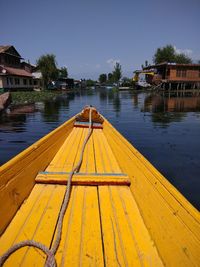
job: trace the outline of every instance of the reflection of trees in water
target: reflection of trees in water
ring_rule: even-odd
[[[13,114],[15,115],[7,114],[2,114],[4,115],[0,116],[0,132],[24,132],[26,131],[25,127],[25,123],[27,119],[27,118],[26,114]]]
[[[55,100],[53,101],[46,101],[44,104],[44,111],[42,114],[43,117],[45,121],[50,122],[58,121],[59,119],[60,111],[62,107],[69,108],[69,103],[75,99],[75,93],[73,92],[69,92],[71,93],[64,94],[57,96]],[[79,97],[79,94],[78,95]]]
[[[150,94],[152,95],[148,95],[145,97],[144,104],[144,109],[143,107],[142,111],[147,112],[153,112],[151,113],[159,112],[163,112],[167,111],[167,101],[165,101],[165,98],[159,95],[154,95]]]
[[[121,102],[120,98],[119,93],[118,91],[103,89],[99,90],[99,97],[101,102],[103,103],[107,103],[107,100],[109,104],[113,106],[113,110],[116,112],[119,112],[121,109]]]
[[[45,103],[44,110],[42,114],[43,117],[45,121],[49,122],[53,122],[58,121],[59,117],[59,112],[61,104],[61,102],[59,101],[46,101]]]
[[[114,98],[113,99],[113,107],[115,112],[120,112],[121,108],[121,103],[120,99],[119,94],[115,94]]]
[[[136,93],[132,95],[132,99],[133,101],[134,107],[138,107],[139,102],[138,99],[138,94]]]
[[[108,95],[106,91],[104,90],[100,91],[99,94],[100,102],[104,103],[107,102],[107,97]]]
[[[160,123],[158,124],[163,127],[167,127],[170,123],[175,122],[179,122],[183,120],[186,116],[187,115],[186,113],[168,112],[163,112],[159,113],[153,113],[151,114],[152,118],[152,122],[156,124]]]

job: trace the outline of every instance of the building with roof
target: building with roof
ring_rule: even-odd
[[[33,66],[30,64],[25,62],[21,62],[22,58],[23,59],[14,46],[13,46],[7,45],[9,46],[0,46],[0,89],[9,90],[14,90],[21,89],[32,90],[34,86],[32,71],[33,71]]]
[[[183,88],[187,87],[194,88],[199,88],[200,86],[200,64],[181,64],[164,62],[164,63],[154,65],[150,65],[148,66],[143,68],[143,73],[147,72],[146,78],[147,82],[153,84],[157,84],[162,83],[160,84],[166,85],[167,84],[169,88],[173,85],[177,88]],[[155,74],[153,75],[148,75],[149,72]]]

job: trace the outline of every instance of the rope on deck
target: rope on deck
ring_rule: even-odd
[[[84,151],[87,143],[92,133],[92,109],[90,106],[89,113],[89,126],[88,133],[84,141],[81,151],[81,153],[79,161],[75,167],[74,167],[70,173],[68,178],[67,187],[61,209],[59,215],[57,227],[57,231],[56,238],[53,244],[51,249],[47,248],[43,243],[37,242],[33,240],[26,240],[18,243],[14,245],[3,254],[0,258],[0,266],[2,266],[12,253],[21,248],[26,246],[30,246],[35,247],[41,250],[47,255],[47,259],[45,265],[45,267],[55,267],[57,266],[55,258],[55,254],[58,248],[61,238],[63,221],[65,213],[66,210],[69,202],[71,191],[71,181],[74,174],[76,171],[77,173],[80,168],[82,163]]]

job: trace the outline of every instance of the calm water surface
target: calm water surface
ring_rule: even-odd
[[[100,89],[98,90],[88,90],[81,92],[59,95],[54,101],[48,102],[42,102],[15,108],[9,113],[3,115],[0,119],[0,164],[4,163],[41,137],[43,136],[80,111],[87,103],[96,106],[101,113],[161,172],[178,190],[182,192],[189,201],[200,210],[200,122],[200,96],[189,96],[185,97],[175,96],[164,96],[159,94],[126,92],[115,92],[111,90]]]

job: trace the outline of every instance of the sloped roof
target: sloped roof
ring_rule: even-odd
[[[32,74],[23,69],[9,67],[5,67],[0,65],[1,69],[4,70],[5,70],[3,74],[4,75],[13,75],[18,76],[29,77],[33,77]],[[1,73],[2,75],[2,70]]]
[[[9,45],[5,45],[7,46],[0,46],[0,53],[3,53],[7,51],[11,46]]]
[[[10,45],[6,45],[2,46],[1,44],[0,49],[0,53],[4,53],[9,54],[13,56],[15,56],[21,58],[21,56],[15,48],[14,46]],[[13,52],[14,50],[14,54]]]
[[[200,66],[200,64],[194,64],[192,63],[188,64],[172,63],[167,62],[163,62],[163,63],[156,64],[147,66],[148,67],[144,67],[145,70],[152,69],[150,68],[155,68],[165,66],[170,66],[185,67],[194,67],[199,68]]]

